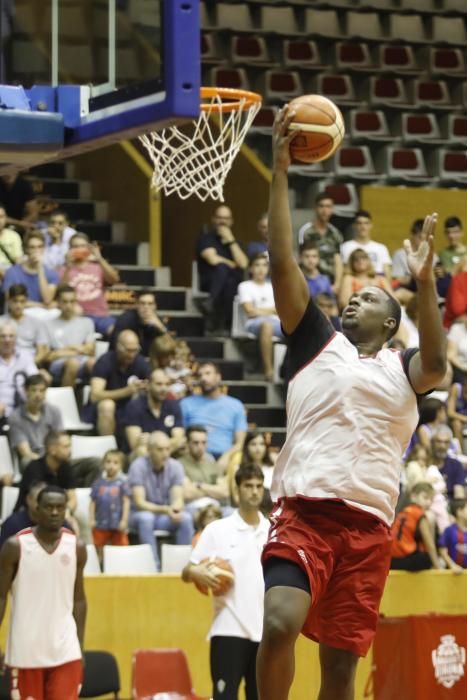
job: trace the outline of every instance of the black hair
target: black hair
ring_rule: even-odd
[[[419,405],[419,423],[420,425],[433,422],[436,418],[438,411],[445,406],[444,402],[434,397],[424,397]]]
[[[45,378],[42,374],[37,373],[33,375],[27,376],[25,380],[24,386],[26,390],[31,387],[41,385],[47,387],[47,382]]]
[[[354,222],[359,218],[367,218],[372,221],[372,217],[369,211],[361,209],[357,211],[354,217]]]
[[[55,444],[59,441],[61,437],[69,435],[66,431],[58,431],[52,430],[47,433],[44,442],[45,450],[47,451],[50,445]]]
[[[450,505],[450,510],[453,516],[457,518],[457,512],[465,507],[467,503],[467,498],[463,498],[461,499],[455,499],[451,500]]]
[[[434,495],[435,491],[431,483],[427,482],[417,482],[410,490],[410,496],[412,497],[421,493],[424,493],[428,495]]]
[[[462,223],[459,217],[455,216],[450,216],[445,219],[444,225],[444,229],[457,227],[462,228]]]
[[[137,301],[138,300],[143,296],[150,295],[154,298],[154,301],[156,301],[156,295],[154,291],[148,288],[144,288],[134,291],[134,295]]]
[[[319,202],[326,200],[331,200],[334,204],[334,199],[330,194],[325,191],[317,194],[315,198],[315,205],[319,204]]]
[[[250,458],[248,454],[248,446],[252,441],[258,437],[263,437],[265,443],[266,449],[263,461],[264,465],[273,465],[273,460],[270,453],[270,447],[268,443],[268,436],[260,430],[255,430],[247,433],[243,446],[242,453],[241,466],[250,464]]]
[[[57,208],[49,215],[49,219],[50,218],[57,216],[63,216],[68,223],[69,221],[69,217],[68,215],[63,209]]]
[[[319,248],[316,242],[308,240],[309,241],[305,241],[300,245],[299,250],[300,255],[306,251],[309,250],[314,250],[318,252],[319,254]]]
[[[391,329],[386,340],[390,340],[397,332],[399,328],[401,320],[401,307],[398,301],[386,290],[382,289],[387,298],[387,305],[389,309],[389,316],[395,319],[396,322],[394,328]]]
[[[424,223],[424,219],[415,219],[411,226],[410,231],[411,234],[414,235],[421,233],[423,229]]]
[[[67,492],[62,488],[58,486],[54,485],[48,485],[42,489],[39,493],[37,497],[37,503],[40,505],[44,497],[50,493],[57,493],[63,495],[67,502]]]
[[[19,284],[15,284],[10,287],[7,292],[7,299],[9,300],[16,297],[20,296],[24,296],[28,299],[28,292],[26,286],[20,283]]]
[[[189,438],[193,432],[201,432],[207,435],[207,431],[206,427],[199,425],[192,425],[186,429],[186,436],[188,440]]]
[[[76,294],[76,289],[70,285],[68,284],[59,284],[56,289],[55,294],[55,300],[59,300],[61,295],[65,293],[72,293]]]
[[[213,367],[216,372],[221,376],[221,372],[219,367],[215,362],[208,360],[200,362],[198,370],[199,369],[203,368],[201,367],[209,366]]]
[[[247,464],[239,467],[235,474],[235,482],[238,487],[245,481],[255,478],[261,480],[261,482],[264,482],[264,475],[262,470],[259,466],[251,464]]]

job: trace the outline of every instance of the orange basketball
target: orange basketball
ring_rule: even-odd
[[[223,559],[215,557],[212,557],[202,560],[201,564],[205,564],[218,578],[220,584],[215,588],[210,589],[215,596],[223,595],[234,585],[234,572],[229,562]],[[201,586],[195,582],[197,588],[202,594],[209,595],[209,590],[207,586]]]
[[[292,100],[289,104],[289,108],[293,109],[296,113],[293,121],[290,125],[289,129],[297,132],[297,135],[290,144],[290,151],[293,161],[301,163],[314,163],[327,159],[337,150],[343,139],[345,132],[344,122],[341,112],[331,100],[319,95],[305,95]]]

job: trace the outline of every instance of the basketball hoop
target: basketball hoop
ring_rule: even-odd
[[[158,190],[162,190],[167,196],[176,192],[181,199],[186,199],[195,193],[202,202],[209,198],[223,201],[223,187],[228,173],[250,126],[261,106],[261,96],[252,92],[234,89],[213,87],[202,87],[201,92],[201,111],[199,117],[183,127],[173,126],[139,137],[150,157],[154,167],[152,185]],[[210,117],[217,117],[211,124]]]

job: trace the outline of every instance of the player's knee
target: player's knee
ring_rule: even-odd
[[[298,634],[297,626],[292,618],[277,606],[265,610],[263,628],[263,642],[275,646],[294,642]]]

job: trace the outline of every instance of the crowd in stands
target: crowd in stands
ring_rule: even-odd
[[[14,514],[2,524],[1,540],[33,520],[38,485],[51,483],[65,488],[70,496],[66,523],[101,548],[106,544],[122,545],[136,541],[149,544],[159,567],[157,537],[168,531],[176,543],[189,544],[207,521],[230,514],[239,502],[234,475],[240,466],[254,465],[263,471],[265,492],[261,510],[267,514],[271,507],[270,491],[275,455],[262,431],[249,432],[247,410],[241,401],[228,395],[219,367],[211,361],[198,362],[185,341],[168,332],[167,323],[157,312],[157,292],[149,288],[136,291],[134,307],[114,316],[109,310],[104,290],[119,280],[118,271],[102,256],[99,246],[71,226],[66,214],[57,208],[42,222],[25,188],[18,187],[17,199],[23,195],[22,209],[0,206],[0,264],[5,306],[0,321],[0,426],[18,463],[18,475],[3,474],[0,485],[20,487]],[[420,424],[404,457],[393,557],[393,568],[417,569],[447,567],[456,571],[467,566],[466,456],[463,444],[467,418],[467,252],[460,220],[453,215],[444,222],[445,245],[436,253],[435,265],[440,307],[446,326],[450,372],[435,394],[420,399]],[[376,285],[398,298],[403,307],[402,324],[391,345],[400,351],[418,344],[416,286],[410,276],[402,247],[391,257],[386,246],[374,239],[371,213],[359,210],[353,222],[353,237],[345,236],[331,223],[334,202],[328,194],[318,195],[311,220],[297,231],[297,255],[313,298],[338,331],[340,312],[354,292],[367,285]],[[269,274],[266,214],[258,222],[258,239],[243,247],[235,237],[233,215],[228,205],[218,207],[196,243],[201,289],[208,293],[203,305],[210,334],[229,334],[235,302],[243,309],[245,333],[256,340],[266,382],[273,380],[273,344],[286,341],[276,312]],[[116,436],[116,446],[102,457],[71,459],[71,442],[58,409],[47,402],[47,388],[52,385],[74,388],[83,419],[97,436]],[[76,518],[76,488],[91,487],[89,518]],[[421,244],[422,222],[417,219],[408,234],[414,248]],[[96,354],[98,339],[106,341],[104,352]]]

